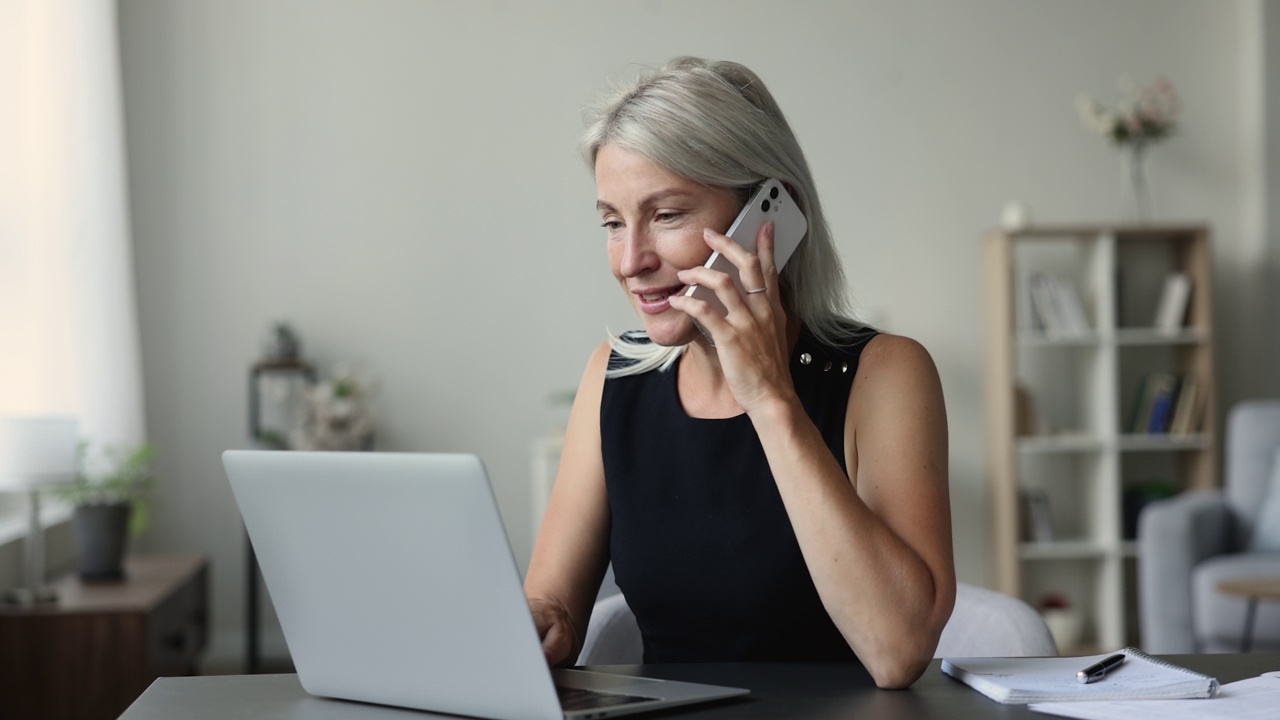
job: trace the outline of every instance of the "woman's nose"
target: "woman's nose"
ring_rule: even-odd
[[[646,271],[655,269],[659,265],[657,256],[652,246],[652,242],[647,233],[637,230],[628,230],[624,240],[622,260],[620,270],[624,276],[633,277],[641,274]]]

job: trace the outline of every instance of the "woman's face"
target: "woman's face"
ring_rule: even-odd
[[[665,170],[643,156],[608,143],[597,151],[595,169],[599,210],[608,238],[608,252],[612,271],[641,318],[651,340],[662,346],[684,345],[700,336],[688,315],[671,308],[667,298],[686,289],[675,275],[680,270],[705,264],[712,252],[703,238],[704,227],[724,233],[741,209],[736,193],[731,189],[706,186]]]

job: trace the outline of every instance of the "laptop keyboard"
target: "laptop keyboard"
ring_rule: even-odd
[[[642,696],[603,692],[585,689],[556,686],[557,693],[563,710],[568,711],[586,710],[620,706],[655,700],[658,698]]]

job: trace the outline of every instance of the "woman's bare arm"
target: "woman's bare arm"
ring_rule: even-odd
[[[701,267],[680,271],[681,281],[712,287],[729,314],[721,316],[700,299],[672,296],[671,305],[699,320],[715,339],[714,355],[703,355],[702,374],[713,379],[719,373],[756,429],[810,573],[826,609],[845,638],[881,687],[903,687],[914,681],[925,669],[954,603],[955,588],[947,476],[947,428],[941,387],[932,359],[919,343],[887,334],[872,338],[863,350],[848,403],[845,444],[848,474],[842,469],[796,395],[789,371],[788,313],[782,304],[778,271],[773,259],[773,227],[766,223],[757,239],[758,254],[753,254],[718,232],[703,232],[708,246],[724,255],[739,269],[744,288],[765,288],[767,292],[742,295],[728,274]]]
[[[604,376],[610,351],[608,343],[604,343],[593,353],[584,372],[571,412],[555,483],[535,546],[524,588],[550,665],[576,662],[598,589],[608,563],[608,539],[610,520],[601,453],[599,418]]]
[[[947,428],[941,388],[933,362],[922,346],[906,338],[884,335],[872,339],[864,349],[849,401],[846,425],[846,462],[853,479],[842,470],[798,402],[781,400],[752,414],[812,578],[830,616],[881,687],[904,687],[920,676],[929,661],[954,603],[955,588],[947,474]]]

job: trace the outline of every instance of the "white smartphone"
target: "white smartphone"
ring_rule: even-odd
[[[725,234],[747,250],[755,253],[756,239],[761,228],[767,222],[774,222],[775,264],[780,272],[807,232],[807,221],[798,204],[790,195],[780,180],[772,178],[766,180],[743,209]],[[748,289],[743,287],[737,267],[717,251],[705,262],[705,267],[721,271],[732,277],[740,292],[745,295]],[[698,298],[706,302],[723,316],[727,314],[727,310],[712,289],[694,285],[686,289],[686,296]]]

